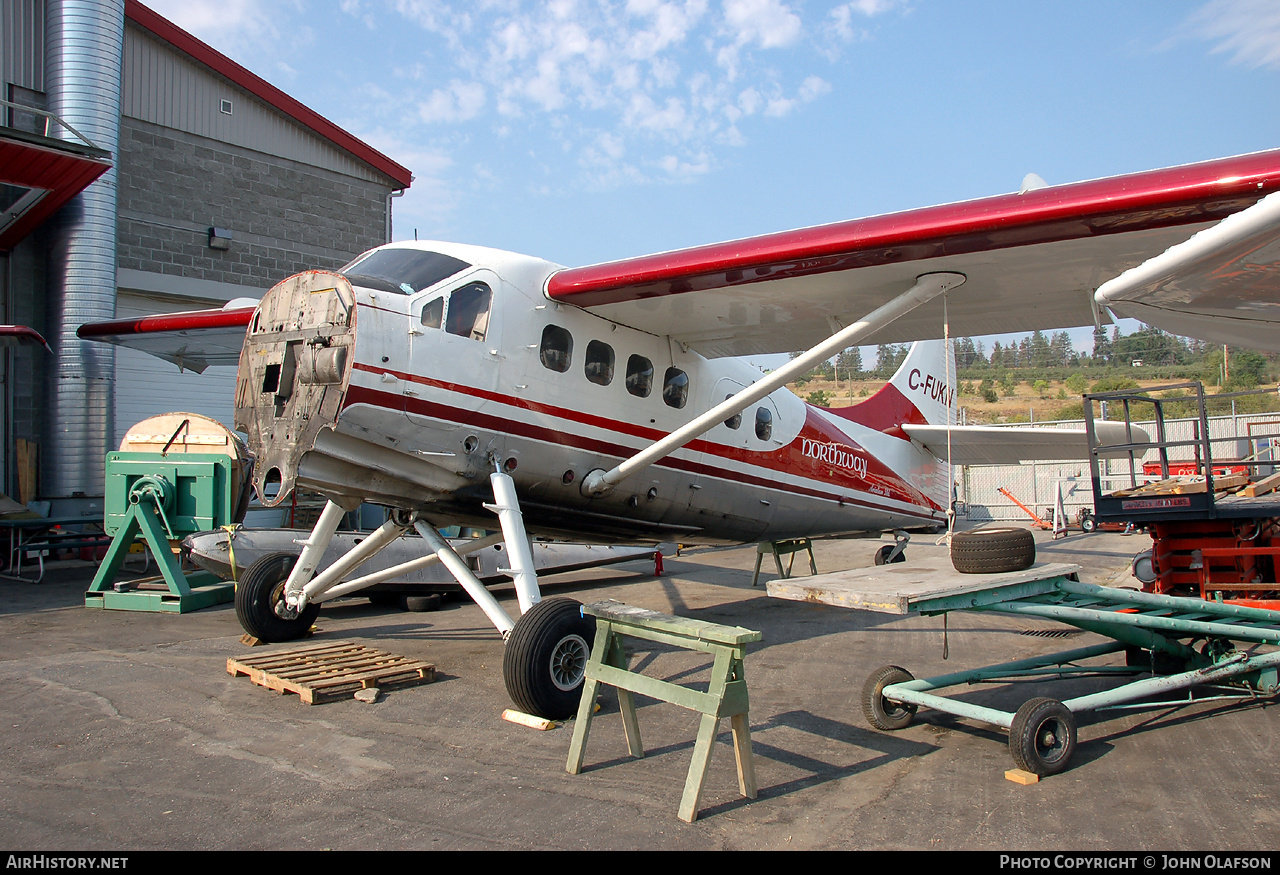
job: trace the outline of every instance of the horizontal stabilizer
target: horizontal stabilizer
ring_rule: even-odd
[[[201,373],[209,366],[236,366],[238,362],[247,327],[255,311],[256,303],[237,298],[222,308],[184,312],[83,324],[76,333],[81,339],[110,343],[143,351],[176,364],[181,369]]]
[[[1090,454],[1085,429],[1025,428],[998,426],[952,426],[950,434],[950,456],[954,465],[998,465],[1037,461],[1087,460]],[[942,460],[948,458],[948,428],[944,425],[905,424],[901,427],[912,438]],[[1145,430],[1132,425],[1132,438],[1127,438],[1124,423],[1096,422],[1097,435],[1103,447],[1121,445],[1130,440],[1134,443],[1144,443],[1150,440]],[[1117,457],[1125,454],[1124,449],[1101,453],[1102,457]]]

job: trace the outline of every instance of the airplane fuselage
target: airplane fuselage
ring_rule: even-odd
[[[316,490],[347,505],[367,501],[416,510],[441,523],[490,524],[488,477],[496,465],[514,478],[530,533],[621,541],[740,542],[943,526],[950,483],[943,464],[895,427],[931,403],[949,408],[953,391],[944,366],[916,368],[862,404],[836,414],[807,404],[784,388],[775,391],[600,497],[587,497],[580,486],[588,471],[610,468],[761,377],[757,368],[736,359],[708,359],[671,340],[620,325],[581,309],[551,302],[542,293],[557,266],[539,259],[453,244],[392,244],[335,273],[311,272],[283,281],[265,296],[247,335],[238,378],[236,421],[258,456],[257,482],[268,504],[280,502],[293,486]],[[431,284],[397,283],[391,266],[424,253],[443,262],[421,270]]]

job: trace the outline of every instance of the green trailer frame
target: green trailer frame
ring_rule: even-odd
[[[1111,639],[1106,643],[918,680],[899,666],[883,666],[869,676],[862,692],[863,713],[877,729],[892,731],[907,726],[921,706],[992,724],[1008,731],[1010,751],[1018,767],[1042,776],[1065,769],[1076,745],[1076,715],[1104,709],[1168,704],[1169,693],[1209,685],[1224,688],[1234,697],[1275,696],[1280,690],[1280,650],[1258,652],[1257,647],[1280,645],[1280,612],[1185,597],[1172,597],[1078,582],[1079,566],[1062,563],[1039,563],[1024,571],[985,575],[960,575],[942,559],[910,566],[885,566],[767,584],[769,596],[895,614],[943,615],[960,610],[1058,621]],[[941,692],[950,688],[1002,681],[1040,681],[1085,677],[1130,679],[1108,690],[1060,701],[1045,697],[1033,697],[1013,712],[967,702]],[[1120,652],[1126,653],[1127,665],[1088,665],[1086,661]],[[1254,645],[1252,651],[1241,649],[1240,644]]]

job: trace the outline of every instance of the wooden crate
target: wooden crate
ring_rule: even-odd
[[[296,692],[307,705],[346,697],[363,688],[375,687],[386,689],[420,685],[435,681],[435,665],[373,649],[351,641],[337,641],[309,645],[286,651],[278,651],[227,659],[227,672],[233,676],[247,675],[253,683],[283,694]]]

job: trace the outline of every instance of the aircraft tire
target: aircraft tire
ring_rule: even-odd
[[[1015,764],[1022,769],[1040,776],[1056,774],[1065,768],[1073,753],[1076,742],[1076,723],[1073,713],[1060,702],[1051,698],[1039,697],[1024,703],[1015,714],[1010,727],[1009,746]]]
[[[312,603],[296,614],[285,607],[283,599],[284,586],[298,557],[288,553],[277,553],[265,556],[253,563],[236,585],[235,602],[237,618],[246,632],[265,643],[283,642],[301,638],[310,630],[320,610],[320,604]]]
[[[887,544],[880,547],[876,552],[874,558],[874,565],[879,566],[887,564],[896,546]],[[905,562],[905,549],[897,555],[892,561],[893,564]]]
[[[404,596],[400,603],[404,610],[408,612],[429,612],[441,610],[442,599],[439,594],[430,594],[423,596]]]
[[[992,528],[968,532],[953,533],[950,551],[953,567],[961,573],[984,574],[1023,570],[1035,563],[1035,543],[1031,531],[1019,528]]]
[[[887,665],[878,669],[869,676],[862,689],[862,707],[864,715],[870,725],[881,731],[894,731],[905,728],[912,722],[917,711],[917,706],[912,704],[893,702],[883,696],[883,689],[890,685],[909,681],[914,679],[912,674],[899,666]]]
[[[542,600],[519,618],[507,641],[503,662],[504,681],[509,695],[518,710],[547,719],[564,719],[576,714],[585,677],[585,669],[595,635],[595,618],[581,616],[581,603],[567,597]]]

